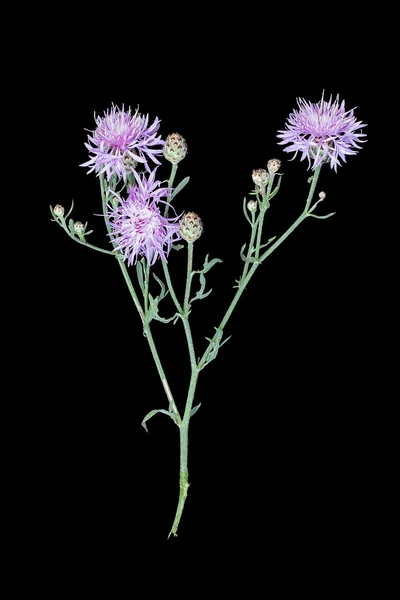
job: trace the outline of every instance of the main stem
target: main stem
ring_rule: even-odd
[[[186,499],[189,486],[188,459],[188,437],[190,417],[197,383],[198,375],[197,366],[192,371],[188,394],[185,411],[180,427],[180,473],[179,496],[178,504],[174,521],[168,537],[172,535],[176,536]]]
[[[193,256],[193,243],[188,243],[187,274],[183,310],[176,298],[169,275],[167,266],[164,268],[169,289],[172,297],[181,316],[184,328],[188,346],[191,369],[191,375],[185,410],[182,421],[180,425],[180,474],[179,497],[175,518],[170,532],[168,538],[171,534],[176,536],[186,499],[189,485],[188,460],[188,439],[189,425],[199,372],[197,364],[189,321],[190,303],[190,294],[192,274]]]

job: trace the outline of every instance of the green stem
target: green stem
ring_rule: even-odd
[[[172,188],[177,170],[178,166],[178,164],[176,164],[172,163],[171,167],[171,171],[168,183],[168,188]],[[164,215],[164,217],[167,217],[169,209],[170,204],[168,202],[165,206]]]
[[[152,355],[154,361],[169,402],[174,412],[178,426],[180,426],[182,420],[179,413],[170,388],[158,354],[149,324],[144,325],[144,332],[150,348]]]
[[[191,284],[192,276],[193,254],[193,242],[188,242],[187,245],[188,250],[187,269],[186,285],[185,289],[184,306],[184,310],[187,314],[189,310],[189,304]]]
[[[318,180],[322,166],[323,165],[319,165],[316,169],[314,174],[312,178],[311,184],[308,196],[306,203],[305,212],[308,212],[309,207],[310,207],[315,190]]]
[[[188,346],[191,370],[191,375],[185,409],[183,418],[180,424],[180,473],[179,498],[175,518],[168,538],[172,533],[176,537],[186,499],[189,485],[188,462],[188,439],[189,425],[197,383],[199,371],[197,365],[195,352],[191,330],[189,322],[190,300],[190,294],[193,263],[193,243],[188,243],[187,273],[183,309],[178,301],[171,281],[167,264],[163,262],[164,272],[169,291],[182,320]]]
[[[76,237],[76,236],[72,235],[67,226],[65,225],[60,224],[72,240],[88,248],[90,248],[99,252],[110,255],[116,257],[116,255],[115,251],[110,251],[93,245]]]
[[[144,312],[136,293],[124,262],[123,263],[122,258],[119,258],[118,262],[124,277],[125,281],[130,292],[132,298],[140,317],[143,325],[145,320]]]
[[[166,262],[162,260],[162,264],[164,273],[169,291],[179,314],[182,316],[183,311],[178,300],[176,295],[170,278],[168,266]]]
[[[263,197],[262,206],[260,212],[258,226],[257,238],[255,256],[256,260],[260,259],[259,258],[259,254],[261,242],[261,238],[266,210],[269,208],[269,202],[268,198],[271,192],[273,184],[274,177],[274,173],[270,173],[268,180],[268,184],[266,193]]]
[[[171,530],[168,537],[172,534],[176,537],[186,499],[189,485],[188,458],[188,439],[189,425],[198,377],[199,372],[197,368],[195,356],[193,348],[193,344],[191,344],[192,349],[191,356],[191,376],[189,388],[184,415],[180,427],[180,489],[177,510]],[[190,330],[187,317],[184,318],[185,331],[189,342]]]
[[[258,216],[257,220],[255,220],[255,216],[253,212],[252,215],[252,227],[250,241],[247,256],[249,258],[251,257],[251,253],[254,242],[254,240],[258,225],[259,221],[260,213]],[[248,269],[249,269],[249,262],[245,262],[243,270],[242,279],[246,277]]]
[[[146,261],[145,263],[144,274],[145,275],[144,280],[144,297],[145,309],[145,313],[147,313],[148,309],[149,284],[150,264]]]

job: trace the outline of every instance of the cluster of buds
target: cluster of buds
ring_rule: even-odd
[[[182,218],[180,222],[179,233],[183,239],[189,243],[192,243],[198,239],[201,235],[203,231],[203,226],[202,222],[200,218],[196,213],[192,212],[187,212]]]
[[[87,222],[85,225],[79,221],[73,221],[73,219],[70,219],[67,228],[66,219],[72,210],[72,206],[66,217],[65,214],[65,210],[63,206],[58,203],[52,210],[52,214],[63,228],[73,237],[77,235],[81,241],[85,242],[85,236],[89,235],[93,231],[86,231],[87,227]]]
[[[167,136],[164,146],[163,154],[165,158],[173,164],[177,164],[178,163],[185,158],[188,149],[186,141],[180,134],[174,133]]]
[[[260,193],[264,197],[266,194],[266,187],[272,176],[272,179],[275,173],[277,173],[281,165],[281,161],[278,159],[270,159],[267,164],[267,169],[256,169],[252,171],[252,179],[256,187],[255,193]],[[248,207],[251,212],[253,211]]]

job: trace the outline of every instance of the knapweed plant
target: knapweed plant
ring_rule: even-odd
[[[170,417],[178,428],[180,439],[180,472],[178,505],[170,534],[176,535],[186,500],[189,485],[188,466],[188,437],[190,420],[200,407],[200,402],[194,403],[199,375],[216,357],[228,338],[224,338],[225,328],[244,291],[257,270],[264,262],[306,218],[327,219],[336,213],[317,214],[326,193],[317,190],[321,168],[326,164],[335,170],[347,156],[356,154],[365,135],[361,129],[366,126],[354,117],[354,110],[345,110],[344,102],[339,103],[339,99],[326,101],[323,96],[317,104],[298,99],[298,109],[291,113],[283,130],[278,131],[279,144],[286,145],[284,152],[301,154],[301,160],[307,159],[311,175],[308,180],[309,188],[303,211],[286,231],[275,237],[265,239],[263,231],[266,212],[281,186],[280,159],[270,159],[266,167],[252,171],[253,188],[250,200],[244,199],[242,208],[249,227],[249,241],[239,249],[244,269],[236,281],[232,299],[217,326],[213,322],[214,330],[202,355],[195,349],[190,322],[196,311],[194,302],[206,298],[211,290],[206,290],[206,273],[222,260],[207,256],[199,263],[193,259],[195,242],[204,233],[201,217],[192,212],[177,214],[173,206],[177,196],[189,182],[189,176],[175,184],[178,166],[187,154],[187,143],[181,135],[172,132],[164,141],[159,134],[160,120],[112,105],[102,117],[95,117],[95,129],[91,132],[85,145],[89,153],[89,160],[82,165],[99,178],[103,215],[107,232],[103,249],[89,243],[87,225],[69,217],[73,209],[73,203],[67,214],[60,204],[50,208],[53,219],[73,241],[115,258],[130,292],[166,396],[165,408],[154,408],[144,418],[142,424],[147,431],[147,422],[159,412]],[[185,403],[176,397],[170,387],[152,333],[153,321],[159,321],[165,324],[181,322],[186,337],[191,375]],[[186,282],[183,297],[177,297],[173,282],[179,273],[170,274],[170,254],[185,247],[187,253]],[[169,293],[176,311],[168,318],[160,313],[160,304]],[[161,163],[160,158],[171,163],[169,180],[159,181],[157,171]],[[151,269],[158,260],[162,264],[163,280]]]

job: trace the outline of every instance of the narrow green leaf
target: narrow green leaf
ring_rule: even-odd
[[[171,200],[186,186],[190,179],[190,177],[186,177],[186,178],[182,180],[174,190],[171,195]]]
[[[163,323],[168,323],[172,321],[172,320],[176,318],[176,315],[171,316],[173,317],[168,318],[164,318],[159,316],[158,314],[159,313],[155,314],[153,318],[154,318],[158,321],[162,322]]]
[[[243,212],[245,217],[251,226],[252,226],[252,223],[247,213],[248,210],[247,207],[246,197],[244,197],[243,204]]]
[[[172,418],[169,412],[163,409],[157,409],[150,411],[144,418],[141,423],[147,433],[148,432],[147,425],[146,427],[146,422],[156,414],[159,412],[160,412],[169,416]]]
[[[136,262],[136,270],[138,282],[142,292],[142,293],[144,297],[145,291],[143,274],[142,260],[142,258],[141,260]]]
[[[204,293],[206,282],[206,281],[205,277],[203,273],[200,273],[200,281],[201,287],[200,285],[200,290],[197,291],[196,296],[190,301],[192,302],[195,300],[206,298],[212,291],[212,287],[208,292]]]
[[[197,411],[200,408],[201,404],[200,402],[199,404],[195,406],[191,409],[190,416],[193,416]]]
[[[252,247],[249,252],[250,256],[250,257],[248,257],[243,253],[244,247],[245,249],[246,244],[244,244],[240,252],[240,256],[243,261],[249,263],[251,263],[260,262],[256,259],[251,257],[251,253],[252,254],[253,254],[255,250],[256,249]]]
[[[150,305],[151,307],[157,309],[158,305],[159,296],[157,296],[154,298],[150,293],[148,294]]]
[[[65,214],[65,218],[66,220],[71,213],[73,209],[74,205],[74,201],[72,199],[71,202],[71,206],[67,214],[66,216]]]
[[[176,419],[177,416],[175,412],[174,411],[172,404],[171,403],[169,404],[168,413],[169,415],[172,419],[177,426],[178,424],[178,423]]]
[[[71,233],[74,237],[75,234],[74,225],[74,221],[75,220],[71,219],[69,221],[69,229]]]
[[[206,279],[203,273],[201,273],[200,276],[200,281],[201,285],[200,292],[201,293],[203,292],[206,284]]]
[[[207,356],[205,360],[204,364],[199,363],[199,369],[202,369],[213,360],[215,359],[218,353],[220,347],[221,347],[233,336],[230,336],[225,340],[221,343],[222,338],[223,334],[223,330],[216,328],[216,333],[213,340],[207,338],[205,339],[211,343],[211,350]]]
[[[216,358],[219,348],[221,339],[223,335],[223,330],[219,329],[215,327],[216,331],[215,338],[212,343],[212,349],[207,358],[206,364],[207,364]]]
[[[267,243],[260,245],[260,249],[265,247],[269,245],[272,241],[276,239],[276,236],[275,236],[271,238],[269,238]]]
[[[282,178],[282,177],[280,174],[278,182],[276,186],[272,192],[267,196],[268,201],[270,201],[278,192],[281,184]]]
[[[203,274],[209,271],[215,264],[223,262],[223,260],[218,258],[215,258],[210,261],[208,261],[208,257],[209,255],[207,254],[204,261],[203,268],[200,270],[192,271],[192,275],[197,274]]]
[[[202,273],[205,273],[209,271],[215,264],[224,262],[221,260],[223,259],[215,258],[210,261],[208,261],[208,253],[207,255],[204,264],[203,268]]]
[[[153,275],[156,280],[159,284],[161,288],[160,300],[162,300],[169,292],[169,290],[167,290],[164,284],[160,278],[158,278],[153,272]]]
[[[321,216],[312,214],[313,213],[308,213],[307,217],[308,216],[310,216],[319,219],[326,219],[336,214],[336,212],[333,212],[326,215]]]
[[[154,299],[150,293],[148,296],[150,305],[148,310],[146,314],[146,323],[150,323],[152,319],[156,320],[163,323],[168,323],[175,319],[176,320],[179,316],[179,314],[174,314],[171,318],[166,318],[159,316],[158,311],[158,305],[160,300],[160,296],[156,296]]]

